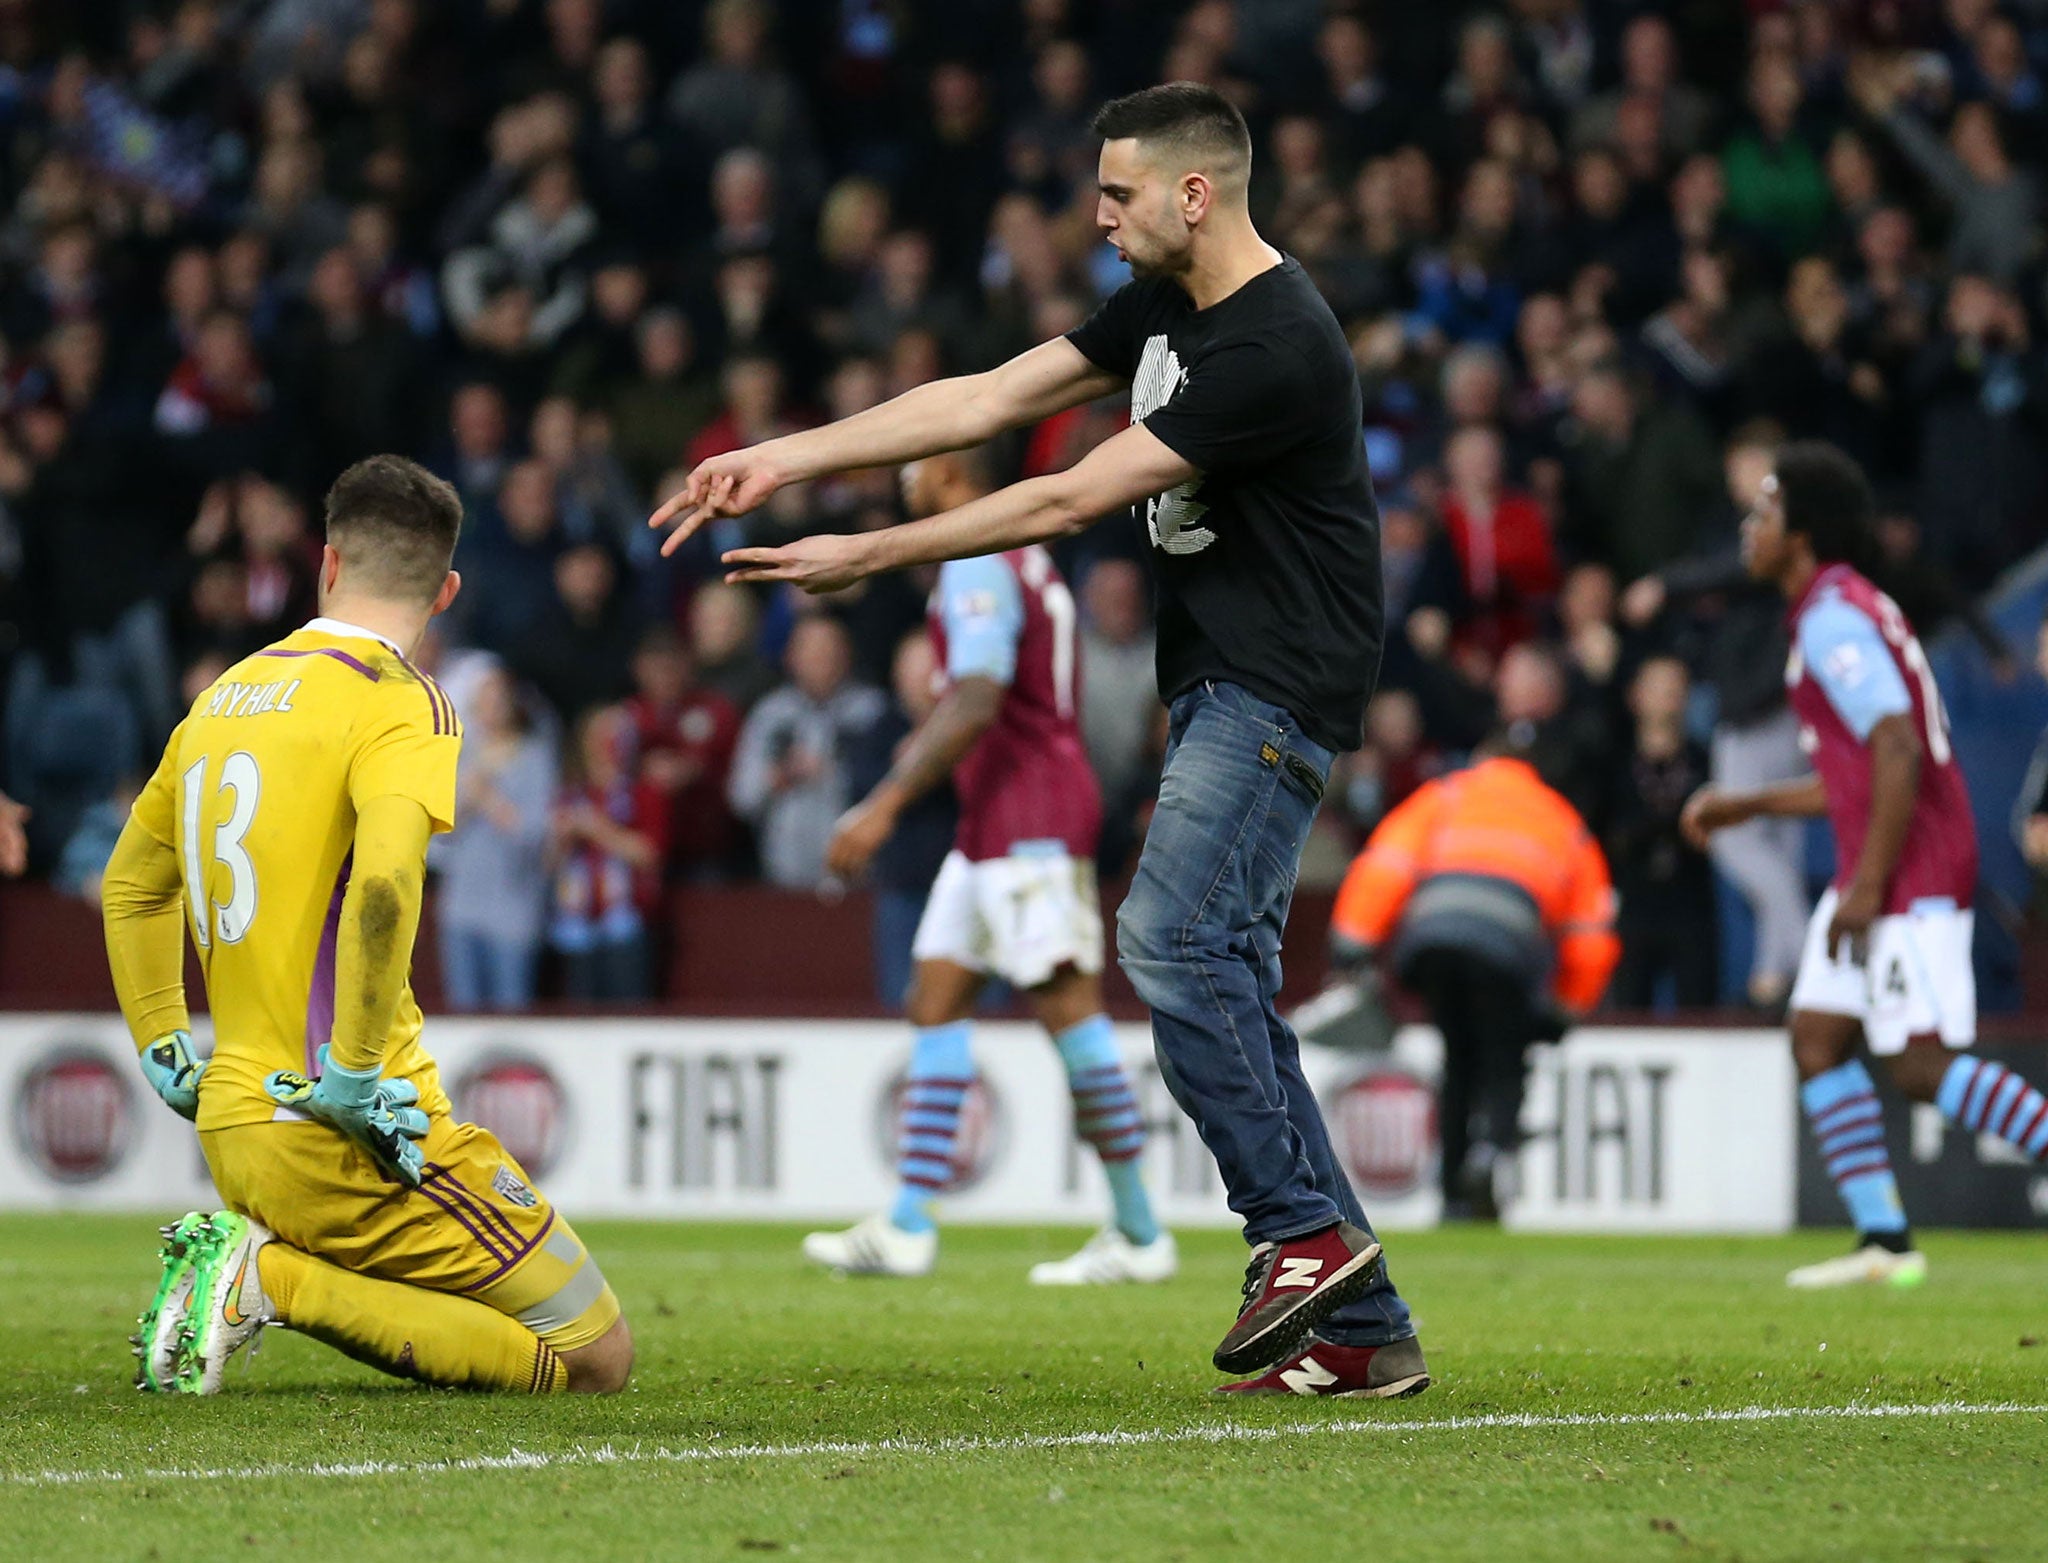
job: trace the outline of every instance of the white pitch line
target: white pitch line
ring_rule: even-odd
[[[1165,1445],[1258,1443],[1335,1434],[1420,1434],[1437,1432],[1681,1426],[1771,1422],[2048,1415],[2048,1404],[1946,1402],[1809,1407],[1756,1406],[1724,1410],[1552,1415],[1506,1413],[1395,1420],[1348,1418],[1265,1425],[1216,1424],[997,1438],[966,1437],[935,1440],[896,1438],[862,1441],[820,1441],[800,1444],[598,1447],[414,1462],[277,1463],[219,1468],[118,1470],[52,1470],[0,1473],[0,1486],[43,1487],[150,1482],[419,1476],[593,1466],[701,1463],[911,1454],[926,1456]]]

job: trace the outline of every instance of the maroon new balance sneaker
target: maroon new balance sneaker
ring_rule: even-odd
[[[1370,1289],[1381,1267],[1381,1247],[1365,1231],[1342,1221],[1327,1229],[1276,1245],[1268,1243],[1255,1249],[1247,1269],[1240,1315],[1213,1354],[1215,1368],[1227,1374],[1254,1374],[1299,1352],[1317,1325]]]
[[[1212,1392],[1220,1395],[1253,1396],[1288,1394],[1332,1398],[1402,1398],[1422,1393],[1431,1383],[1418,1340],[1412,1338],[1379,1346],[1361,1347],[1311,1340],[1305,1350],[1258,1377],[1220,1386]]]

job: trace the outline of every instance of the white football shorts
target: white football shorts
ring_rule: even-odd
[[[1914,903],[1905,913],[1880,917],[1871,927],[1864,963],[1853,962],[1845,942],[1838,959],[1830,958],[1826,937],[1839,897],[1832,886],[1822,895],[1810,921],[1789,1008],[1860,1019],[1871,1054],[1890,1057],[1902,1052],[1911,1038],[1934,1035],[1950,1048],[1967,1048],[1976,1038],[1976,995],[1972,963],[1973,913],[1944,898]]]
[[[1100,974],[1104,961],[1104,929],[1093,862],[1071,856],[1062,849],[975,862],[956,850],[949,853],[936,877],[915,935],[912,952],[916,960],[941,959],[973,971],[998,976],[1018,989],[1036,989],[1067,964],[1087,974]]]

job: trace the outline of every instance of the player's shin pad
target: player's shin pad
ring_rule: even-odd
[[[477,1300],[356,1274],[275,1241],[261,1251],[262,1282],[286,1327],[313,1337],[355,1359],[396,1376],[449,1387],[543,1394],[567,1389],[568,1373],[558,1354],[524,1325]]]

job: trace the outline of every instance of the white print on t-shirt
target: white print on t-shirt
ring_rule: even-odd
[[[1203,480],[1199,476],[1147,501],[1147,523],[1152,543],[1170,556],[1198,553],[1217,540],[1213,531],[1197,524],[1209,509],[1194,497]],[[1185,385],[1188,375],[1163,333],[1148,337],[1132,385],[1131,417],[1138,424],[1163,405]]]

